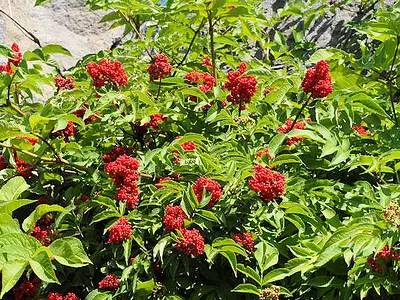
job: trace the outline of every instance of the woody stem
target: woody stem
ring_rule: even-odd
[[[311,93],[308,98],[303,104],[296,116],[295,119],[290,128],[288,131],[288,132],[292,130],[294,127],[296,123],[302,112],[309,102],[311,98]]]

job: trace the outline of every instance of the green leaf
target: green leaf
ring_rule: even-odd
[[[138,282],[136,287],[135,296],[138,297],[144,297],[148,296],[152,293],[155,286],[154,278],[144,282]]]
[[[66,209],[56,204],[52,205],[44,204],[40,204],[42,205],[37,206],[33,212],[24,220],[22,224],[22,228],[25,232],[29,231],[33,229],[35,223],[44,215],[50,212],[56,212],[69,213]]]
[[[45,247],[42,247],[41,249],[37,251],[33,257],[29,260],[29,263],[31,267],[34,272],[39,278],[45,282],[50,282],[59,283],[59,282],[53,269],[53,267]]]
[[[209,221],[214,222],[220,224],[220,222],[218,218],[213,212],[205,210],[200,210],[196,211],[196,214]]]
[[[260,292],[260,291],[257,287],[252,284],[241,284],[237,286],[230,292],[244,293],[253,294],[259,296]]]
[[[263,279],[263,285],[265,285],[272,282],[284,279],[285,278],[290,275],[290,273],[288,269],[283,268],[279,268],[273,270],[267,274],[265,276]]]
[[[3,203],[5,202],[0,202],[0,214],[12,214],[13,211],[18,209],[19,208],[30,204],[36,202],[36,200],[20,199],[18,200],[16,200]]]
[[[52,253],[54,257],[60,264],[71,267],[82,267],[92,263],[85,252],[82,244],[80,240],[76,238],[72,237],[63,237],[65,238],[58,239],[54,241],[50,244],[49,248]]]
[[[155,245],[155,246],[153,250],[153,256],[154,258],[157,257],[157,254],[160,258],[162,264],[163,262],[163,258],[164,250],[167,244],[171,241],[171,237],[167,236],[163,238]]]
[[[51,1],[52,0],[36,0],[35,5],[36,6],[42,5]]]
[[[118,212],[118,210],[116,206],[116,201],[110,198],[102,196],[98,196],[97,198],[92,200],[92,201],[101,205],[103,205],[112,209],[113,211]]]
[[[219,253],[225,257],[228,261],[233,271],[236,278],[237,274],[237,261],[235,253],[230,251],[220,251]]]
[[[33,115],[29,117],[29,123],[31,127],[32,131],[33,131],[36,126],[43,121],[43,122],[48,123],[48,121],[52,120],[51,118],[45,117],[38,115]]]
[[[0,236],[7,233],[21,233],[21,231],[18,220],[17,219],[13,219],[11,215],[2,213],[1,215],[0,213]]]
[[[14,260],[12,261],[8,261],[3,264],[2,269],[2,287],[0,297],[0,299],[3,298],[4,294],[14,287],[17,282],[24,272],[27,265],[27,261],[21,260]]]
[[[303,163],[301,159],[296,155],[292,154],[283,154],[276,157],[271,164],[270,167],[275,167],[283,164],[285,165],[293,163],[297,164],[301,164]]]
[[[97,289],[90,292],[85,299],[86,300],[111,300],[113,296],[106,292],[101,292]]]
[[[267,147],[272,157],[276,156],[277,152],[278,152],[279,148],[285,140],[286,138],[287,137],[283,134],[277,134],[272,138]]]
[[[119,218],[121,217],[120,213],[109,210],[107,210],[99,213],[94,216],[91,223],[89,224],[91,224],[105,220],[112,218]]]
[[[73,56],[72,55],[69,50],[60,45],[54,44],[49,44],[43,47],[42,48],[42,52],[45,54],[61,54],[69,56]]]
[[[9,138],[13,138],[13,137],[21,135],[22,133],[20,130],[12,126],[6,122],[4,121],[0,121],[0,140],[5,140]]]
[[[257,261],[259,267],[262,273],[270,267],[273,266],[278,263],[279,255],[279,254],[278,250],[274,247],[270,246],[269,244],[264,241],[262,241],[256,245],[256,249],[257,249],[254,254],[255,257]]]
[[[9,232],[11,233],[7,233],[0,235],[0,247],[6,246],[9,245],[18,245],[23,247],[28,250],[33,254],[41,245],[39,241],[35,238],[31,236],[29,236],[23,233],[13,232]]]
[[[238,264],[237,266],[237,270],[244,274],[248,277],[252,279],[256,282],[257,282],[260,287],[262,284],[260,276],[256,271],[249,266],[246,266],[246,267],[242,264]]]
[[[19,176],[11,179],[0,189],[0,202],[16,200],[20,195],[30,187],[26,182],[24,178]]]

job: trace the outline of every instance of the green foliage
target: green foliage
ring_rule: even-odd
[[[350,24],[349,44],[340,49],[320,49],[306,37],[319,18],[352,1],[290,1],[272,17],[264,16],[261,1],[202,0],[191,2],[181,0],[165,1],[87,0],[88,9],[108,11],[100,22],[110,23],[110,28],[123,26],[125,35],[131,37],[121,47],[85,56],[79,63],[61,74],[73,77],[76,83],[73,89],[55,88],[54,79],[61,72],[53,54],[72,55],[64,46],[51,45],[25,52],[19,66],[11,65],[12,73],[0,72],[0,146],[1,150],[0,227],[0,266],[2,281],[1,298],[12,297],[12,289],[27,280],[40,282],[34,299],[46,298],[49,292],[76,293],[81,299],[94,300],[117,299],[256,299],[278,289],[282,299],[396,299],[400,293],[397,260],[376,258],[384,246],[399,252],[400,138],[398,111],[400,87],[400,53],[399,4],[371,11],[368,20],[359,19]],[[116,197],[122,184],[107,174],[103,158],[115,145],[129,147],[140,164],[138,172],[139,201],[134,209]],[[204,240],[204,253],[197,256],[183,253],[177,247],[184,237],[183,230],[165,231],[165,210],[168,205],[181,206],[187,217],[181,225],[188,230],[197,229]],[[254,76],[257,80],[257,91],[243,111],[227,100],[227,72],[234,69],[245,60],[248,71],[241,76]],[[254,175],[253,166],[258,164],[283,174],[286,180],[284,193],[269,202],[264,200],[250,188],[249,181]],[[306,69],[321,60],[329,62],[334,92],[321,99],[309,99],[301,85]],[[96,89],[85,65],[103,60],[120,61],[128,77],[127,85],[106,84]],[[147,69],[158,53],[165,53],[173,67],[171,75],[151,83]],[[215,76],[216,82],[208,92],[183,78],[195,69]],[[206,187],[199,196],[192,188],[199,177],[207,177],[221,185],[222,196],[216,201]],[[118,244],[109,244],[107,239],[115,233],[115,223],[123,216],[132,227],[131,236]],[[305,126],[283,133],[278,131],[288,118],[294,119],[297,114]],[[119,287],[108,290],[102,289],[98,284],[110,273],[119,279]],[[249,233],[254,245],[238,242],[236,234]],[[14,54],[7,46],[0,46],[0,55],[12,60]],[[374,1],[357,1],[361,16]],[[167,117],[156,126],[151,123],[156,113]],[[287,20],[292,21],[291,32],[279,32]],[[196,149],[185,150],[184,142],[195,142]],[[377,271],[371,262],[375,257],[383,272]],[[207,55],[214,67],[201,63]],[[52,95],[44,94],[45,86],[54,90]],[[267,147],[269,154],[257,155]],[[34,102],[40,95],[44,102]],[[37,0],[36,6],[48,2]],[[165,176],[172,180],[159,182]]]

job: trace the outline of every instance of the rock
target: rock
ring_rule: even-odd
[[[83,56],[89,53],[95,53],[101,50],[109,48],[115,39],[121,37],[123,30],[122,26],[108,31],[109,24],[99,24],[100,19],[106,12],[100,11],[90,12],[85,5],[85,0],[54,0],[42,6],[34,6],[34,0],[0,0],[0,8],[12,17],[24,27],[38,38],[43,45],[50,44],[59,44],[70,50],[73,55],[73,59],[65,56],[60,57],[59,62],[62,68],[67,68],[72,66]],[[32,50],[38,47],[35,43],[30,40],[12,21],[3,14],[0,13],[0,44],[4,44],[10,46],[14,41],[18,42],[22,50]]]

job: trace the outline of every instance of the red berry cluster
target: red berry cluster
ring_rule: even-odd
[[[12,55],[14,58],[15,59],[10,59],[9,57],[7,64],[3,65],[0,65],[0,72],[6,72],[10,74],[13,74],[13,70],[11,68],[11,64],[15,65],[13,66],[18,66],[22,60],[22,53],[17,43],[13,43],[11,47],[12,52],[13,51]]]
[[[212,67],[212,62],[211,62],[209,57],[207,56],[208,55],[204,56],[203,60],[202,65],[207,67],[211,69]]]
[[[118,289],[120,283],[117,276],[113,274],[108,274],[103,280],[99,282],[99,289],[107,290],[111,290]]]
[[[196,150],[196,144],[192,141],[187,141],[180,144],[180,145],[184,151],[192,151]],[[177,150],[173,150],[172,153],[176,155],[174,159],[174,163],[179,165],[180,159],[177,155],[179,155],[179,151]],[[180,138],[179,136],[178,138]]]
[[[77,110],[72,113],[79,118],[83,119],[86,112],[89,107],[87,104],[84,104],[82,109]],[[99,118],[100,114],[96,113],[88,117],[84,120],[84,123],[87,125],[91,123],[97,119]]]
[[[165,231],[168,232],[182,229],[184,222],[184,220],[190,220],[190,219],[183,210],[181,206],[176,206],[168,205],[165,209],[165,211],[163,219],[163,223],[165,226]]]
[[[54,80],[57,91],[64,90],[71,90],[75,88],[75,81],[73,77],[69,76],[65,78],[61,77],[54,77]]]
[[[272,159],[272,157],[270,153],[268,148],[264,148],[266,149],[263,149],[257,152],[256,155],[257,158],[262,158],[263,156],[264,155],[268,155],[266,156],[270,159]]]
[[[104,59],[98,64],[94,62],[88,63],[86,67],[88,72],[93,79],[93,85],[97,88],[101,88],[107,84],[115,86],[118,90],[122,86],[128,85],[128,78],[122,65],[119,61],[112,62],[108,59]]]
[[[25,276],[22,283],[17,287],[13,287],[13,291],[15,298],[15,300],[21,300],[34,299],[34,297],[40,285],[40,279],[36,277],[34,278],[30,281],[29,282]]]
[[[159,127],[159,123],[161,123],[167,120],[167,117],[160,113],[153,115],[150,117],[151,119],[149,123],[148,123],[151,128],[155,130],[157,130]]]
[[[223,85],[223,89],[226,89],[230,91],[230,93],[227,97],[227,101],[231,102],[233,104],[241,104],[241,110],[245,110],[245,104],[250,102],[256,91],[257,79],[253,76],[241,76],[246,72],[247,66],[246,62],[242,62],[239,66],[239,71],[229,71],[227,77],[228,81]]]
[[[66,127],[64,129],[56,131],[57,132],[51,132],[51,136],[54,137],[64,137],[64,141],[67,142],[68,142],[70,137],[74,136],[77,131],[77,130],[74,123],[72,121],[68,121],[68,123]]]
[[[382,264],[391,260],[397,261],[400,260],[400,253],[397,252],[394,248],[390,248],[390,250],[388,245],[385,245],[383,249],[377,254],[373,257],[368,257],[367,261],[371,269],[377,272],[383,272],[384,268],[383,269]]]
[[[27,141],[33,146],[38,142],[38,139],[29,137],[17,136],[14,138],[19,139],[25,139]]]
[[[36,203],[37,205],[44,204],[48,203],[52,198],[50,195],[47,195],[39,197]]]
[[[55,222],[54,218],[48,215],[47,215],[43,217],[37,222],[36,222],[34,227],[30,235],[34,237],[40,242],[41,242],[43,246],[47,246],[51,243],[55,236],[51,227],[51,225]]]
[[[178,238],[178,243],[175,247],[180,251],[184,252],[188,256],[192,254],[196,257],[204,253],[205,244],[204,243],[204,239],[201,235],[199,231],[196,229],[190,229],[192,230],[185,229],[181,229],[180,232],[183,236]]]
[[[171,74],[172,72],[172,66],[171,66],[167,57],[165,54],[161,53],[162,54],[157,54],[154,56],[154,60],[152,64],[147,68],[150,77],[150,81],[153,81],[164,78],[166,76]]]
[[[109,174],[110,178],[114,179],[114,185],[120,188],[117,193],[114,197],[117,200],[126,202],[126,206],[131,209],[135,208],[135,207],[139,200],[138,198],[139,194],[137,183],[139,176],[137,172],[139,167],[139,161],[127,155],[123,155],[118,157],[115,161],[107,163],[103,169]]]
[[[323,98],[327,96],[332,93],[332,83],[331,78],[329,73],[330,67],[326,61],[322,60],[316,63],[315,69],[312,68],[307,70],[305,77],[302,82],[302,90],[306,93],[311,93],[311,98]]]
[[[184,79],[190,82],[191,83],[198,85],[200,90],[205,93],[212,90],[215,82],[215,78],[210,74],[207,72],[203,73],[199,73],[196,69],[194,71],[187,74],[186,75]]]
[[[91,201],[92,199],[92,198],[86,195],[82,195],[81,197],[76,200],[76,205],[80,204],[81,203],[88,202],[86,201]]]
[[[132,153],[132,149],[128,147],[122,146],[115,146],[108,152],[103,156],[102,157],[103,161],[106,163],[112,162],[116,160],[119,156],[125,155],[129,155]]]
[[[129,239],[131,236],[132,228],[127,218],[121,218],[110,228],[109,233],[108,243],[111,244],[121,244],[125,239]]]
[[[156,188],[159,189],[165,187],[161,184],[163,183],[161,182],[170,181],[174,179],[170,177],[161,177],[163,178],[159,178],[158,183],[155,184]]]
[[[369,136],[369,134],[364,126],[354,126],[353,129],[354,130],[360,135],[367,136]]]
[[[211,199],[207,206],[212,207],[215,203],[219,200],[222,195],[222,193],[221,188],[219,183],[206,177],[200,177],[192,187],[193,190],[199,202],[202,200],[203,192],[204,188],[206,191],[211,193]]]
[[[6,169],[7,168],[7,164],[2,155],[0,155],[0,170]]]
[[[255,243],[250,232],[246,232],[242,234],[236,234],[233,236],[233,240],[238,243],[242,245],[243,247],[249,251],[254,252],[255,250]]]
[[[23,176],[24,178],[28,178],[32,176],[32,166],[28,163],[18,158],[16,151],[14,151],[14,157],[15,163],[17,167],[17,171],[19,175]]]
[[[278,172],[275,172],[267,168],[260,165],[254,165],[253,169],[255,173],[253,177],[249,180],[250,189],[260,194],[260,197],[268,202],[278,197],[283,195],[284,191],[284,187],[286,182],[285,180],[285,176]]]
[[[71,292],[64,296],[62,294],[58,293],[49,293],[48,296],[48,300],[79,300],[80,298],[75,295],[75,294]]]
[[[283,125],[278,128],[277,132],[280,133],[285,133],[289,131],[293,123],[294,122],[290,119],[287,119]],[[286,141],[287,145],[289,145],[290,146],[296,143],[304,140],[304,138],[300,137],[291,137]],[[306,124],[305,122],[296,122],[293,128],[293,129],[297,129],[301,130],[305,128]],[[308,121],[309,119],[305,120]]]

